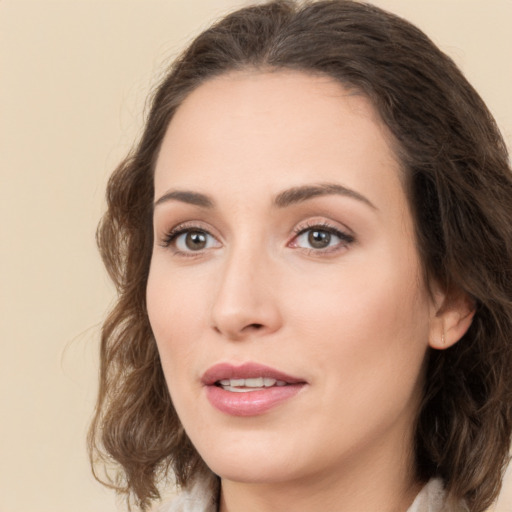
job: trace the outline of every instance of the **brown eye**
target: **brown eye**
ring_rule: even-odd
[[[197,251],[206,248],[207,244],[207,233],[200,231],[190,231],[184,235],[185,240],[184,241],[187,248],[192,251]]]
[[[325,248],[329,246],[331,241],[331,233],[323,230],[311,230],[308,234],[308,242],[311,247],[317,249],[321,249]]]
[[[292,247],[302,248],[312,251],[317,251],[319,255],[325,253],[329,253],[346,248],[354,242],[354,238],[351,234],[345,233],[333,227],[318,225],[301,230],[297,235],[291,244]]]
[[[218,247],[221,245],[215,237],[205,230],[190,228],[183,228],[174,233],[171,233],[165,242],[165,246],[172,246],[176,249],[178,253],[188,253],[205,251],[209,249]]]

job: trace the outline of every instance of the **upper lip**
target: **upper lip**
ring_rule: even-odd
[[[222,363],[216,364],[205,371],[201,379],[202,385],[212,385],[221,380],[228,379],[243,379],[263,377],[266,378],[272,378],[276,380],[283,381],[289,384],[305,383],[304,379],[292,376],[268,366],[253,362],[249,362],[239,365],[235,365],[228,363]]]

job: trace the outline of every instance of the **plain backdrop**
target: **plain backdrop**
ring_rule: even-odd
[[[102,512],[124,510],[124,505],[92,478],[85,449],[85,437],[96,393],[99,326],[114,295],[100,262],[94,242],[95,227],[104,207],[104,187],[108,175],[133,143],[141,129],[146,95],[166,64],[193,36],[221,14],[245,2],[238,0],[0,0],[0,344],[0,512]],[[425,30],[442,49],[453,57],[488,104],[511,147],[512,143],[512,0],[374,0],[376,4],[400,14]],[[507,483],[496,511],[512,512],[512,483]]]

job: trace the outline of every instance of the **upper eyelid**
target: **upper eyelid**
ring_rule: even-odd
[[[163,231],[167,234],[173,233],[177,233],[181,231],[185,232],[191,230],[203,231],[217,238],[219,237],[215,233],[217,230],[212,229],[210,226],[205,226],[205,222],[197,220],[193,220],[191,221],[186,221],[180,222],[176,224],[171,228],[167,228]]]
[[[328,230],[336,231],[349,236],[355,237],[355,233],[346,225],[336,221],[332,221],[324,219],[320,220],[321,219],[315,220],[309,219],[297,224],[293,229],[294,233],[297,234],[316,228],[320,228]]]
[[[185,221],[177,224],[171,228],[163,230],[161,236],[155,236],[155,240],[162,246],[167,247],[178,237],[187,232],[196,230],[204,232],[216,239],[217,241],[221,242],[221,237],[213,232],[212,234],[212,229],[205,227],[201,221]]]
[[[309,225],[303,226],[298,226],[294,228],[294,232],[299,233],[301,233],[315,228],[320,229],[330,230],[337,231],[344,231],[340,228],[329,223],[321,222],[323,223],[313,223]]]
[[[355,241],[355,237],[351,231],[342,229],[329,225],[315,225],[301,229],[298,229],[295,234],[291,241],[292,242],[302,236],[307,232],[316,230],[319,231],[324,231],[334,235],[343,240],[352,242]]]

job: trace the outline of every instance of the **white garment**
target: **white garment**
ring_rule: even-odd
[[[157,512],[216,512],[217,505],[212,502],[210,488],[211,487],[203,482],[198,482],[188,491],[183,492],[175,499],[159,508]],[[456,511],[447,509],[444,505],[444,500],[445,494],[442,483],[440,479],[431,479],[423,488],[417,496],[407,512],[462,512],[466,507],[461,507]]]
[[[448,508],[445,504],[445,493],[443,484],[440,479],[431,479],[423,488],[417,496],[407,512],[467,512],[467,507],[462,503],[453,508],[453,507]]]

